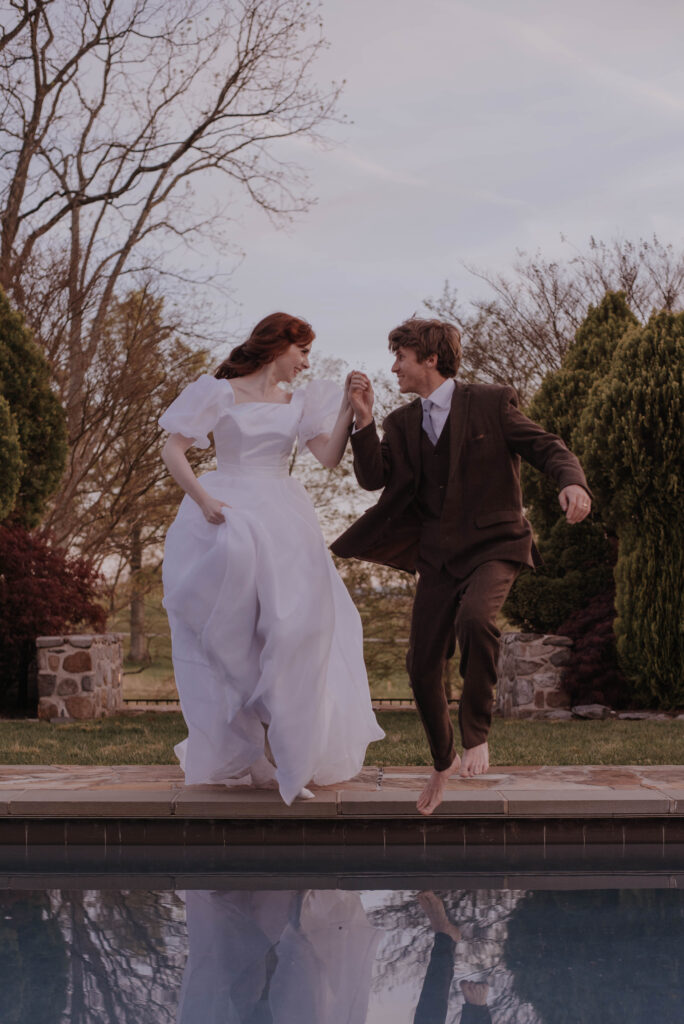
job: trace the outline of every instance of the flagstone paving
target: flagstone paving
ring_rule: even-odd
[[[314,788],[315,798],[285,806],[275,791],[255,790],[245,784],[186,786],[179,766],[0,766],[0,818],[86,818],[93,820],[117,818],[294,819],[397,818],[418,817],[415,801],[429,773],[428,767],[368,767],[347,783]],[[451,778],[444,803],[436,813],[441,817],[525,818],[530,816],[550,818],[633,817],[684,817],[684,765],[680,766],[597,766],[497,767],[485,776],[475,779]]]

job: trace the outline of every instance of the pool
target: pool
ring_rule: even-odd
[[[377,851],[358,849],[353,863],[333,851],[302,854],[289,849],[178,852],[159,850],[119,850],[108,859],[99,851],[39,850],[31,864],[20,851],[5,850],[0,865],[0,1016],[1,1024],[162,1024],[179,1021],[183,1024],[459,1024],[563,1024],[680,1022],[684,1016],[684,891],[681,850],[630,850],[617,865],[615,849],[555,849],[551,861],[541,852],[468,851],[467,860],[454,849],[429,856],[396,849],[381,865]]]

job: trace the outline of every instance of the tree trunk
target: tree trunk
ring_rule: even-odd
[[[130,607],[130,644],[129,657],[131,661],[140,664],[150,661],[145,630],[144,589],[142,578],[142,546],[140,525],[132,527],[130,549],[131,592]]]

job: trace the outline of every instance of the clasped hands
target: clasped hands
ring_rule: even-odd
[[[347,375],[345,383],[345,395],[348,405],[352,409],[356,428],[360,429],[372,422],[373,416],[374,392],[369,377],[361,371],[353,371]]]

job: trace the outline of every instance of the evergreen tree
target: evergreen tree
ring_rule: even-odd
[[[71,624],[104,625],[104,613],[96,598],[98,581],[92,567],[83,560],[72,559],[34,529],[41,521],[49,499],[59,485],[67,459],[66,418],[58,399],[51,389],[49,365],[22,319],[0,289],[0,456],[2,463],[0,490],[0,708],[34,713],[38,695],[31,688],[29,667],[35,654],[35,638],[42,632],[54,633]]]
[[[8,516],[14,506],[19,488],[23,469],[23,464],[16,420],[7,401],[0,394],[0,464],[2,468],[0,475],[0,521]]]
[[[684,702],[684,537],[681,512],[684,469],[682,458],[682,425],[684,421],[684,314],[655,313],[644,328],[632,327],[617,345],[608,373],[593,386],[580,426],[583,457],[607,521],[619,537],[618,559],[615,571],[617,613],[615,631],[621,665],[633,682],[635,692],[644,702],[676,707]]]
[[[526,630],[554,633],[572,615],[596,595],[612,588],[616,545],[606,531],[601,500],[595,496],[592,518],[580,524],[569,525],[559,505],[556,484],[523,462],[522,481],[526,513],[533,526],[544,564],[535,574],[523,573],[516,582],[505,608],[507,616]],[[638,324],[622,293],[607,293],[599,305],[590,309],[563,361],[561,369],[547,376],[527,411],[531,418],[562,438],[572,450],[581,454],[580,421],[594,384],[608,373],[615,350],[626,330]]]
[[[30,528],[39,523],[47,501],[58,485],[66,464],[67,451],[65,414],[57,397],[51,389],[48,363],[33,339],[20,314],[12,308],[4,293],[0,289],[0,450],[9,462],[3,465],[3,490],[0,496],[0,517],[5,518],[11,514],[13,521]]]

